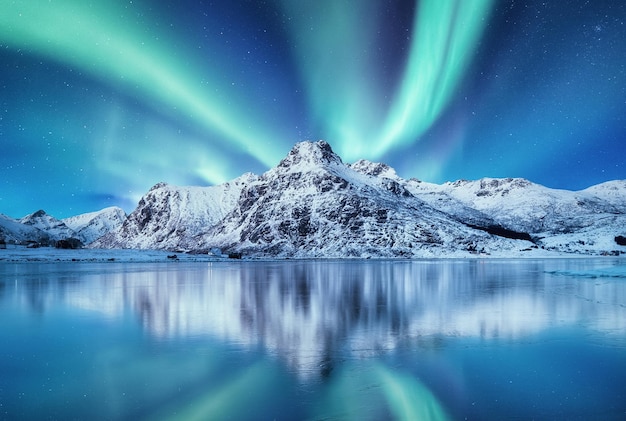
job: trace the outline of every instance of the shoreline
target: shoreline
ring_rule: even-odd
[[[240,259],[207,254],[194,254],[186,252],[176,252],[161,250],[127,249],[58,249],[49,247],[31,248],[13,245],[0,250],[0,264],[5,263],[162,263],[193,262],[197,263],[262,261],[271,262],[302,261],[382,261],[433,261],[456,260],[466,261],[475,260],[517,260],[550,259],[626,259],[626,254],[611,255],[567,253],[541,250],[535,250],[531,252],[519,252],[512,255],[464,254],[452,253],[444,256],[400,257],[338,257],[334,256],[324,257],[318,257],[244,256]]]

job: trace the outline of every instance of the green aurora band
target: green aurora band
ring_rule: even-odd
[[[394,93],[385,92],[381,85],[382,70],[377,52],[384,47],[376,35],[384,29],[376,11],[381,5],[375,0],[322,0],[318,2],[305,2],[298,0],[278,0],[287,15],[296,58],[305,85],[311,116],[319,133],[333,144],[344,159],[370,158],[375,159],[396,148],[416,142],[436,121],[449,102],[463,76],[482,33],[494,0],[424,0],[417,2],[409,51],[401,78]],[[269,168],[275,164],[285,152],[279,147],[291,139],[281,139],[266,122],[255,121],[253,98],[238,98],[228,93],[227,73],[219,67],[219,54],[213,52],[212,68],[208,72],[195,62],[192,54],[176,57],[177,50],[165,33],[155,33],[131,21],[130,12],[116,2],[90,2],[59,0],[53,2],[24,0],[4,3],[0,15],[0,41],[14,48],[36,53],[76,68],[112,86],[120,86],[147,104],[159,104],[222,140],[217,156],[222,161],[227,160],[223,152],[245,152]],[[202,175],[211,182],[224,182],[224,169],[217,168]]]
[[[249,114],[242,116],[229,96],[219,93],[222,84],[217,83],[222,76],[217,73],[208,75],[206,70],[201,73],[189,64],[191,57],[176,58],[175,46],[166,44],[158,34],[152,34],[145,28],[128,22],[129,11],[116,6],[116,2],[88,2],[67,0],[45,1],[25,0],[4,3],[0,15],[0,41],[14,48],[28,50],[75,67],[108,84],[122,86],[146,103],[155,102],[168,106],[179,114],[215,134],[231,141],[232,145],[250,154],[267,166],[275,165],[280,157],[279,152],[266,146],[270,143],[259,137],[261,125],[249,121]],[[212,174],[212,181],[224,181],[219,174]]]
[[[311,419],[334,419],[359,420],[388,419],[390,414],[394,420],[411,421],[415,420],[434,421],[448,421],[452,419],[448,414],[447,410],[432,391],[415,376],[395,370],[387,365],[376,362],[361,361],[357,363],[349,363],[331,378],[327,394],[322,397]]]
[[[288,28],[293,44],[292,53],[298,66],[314,123],[314,130],[318,132],[335,147],[343,158],[351,159],[355,157],[363,158],[368,149],[366,134],[379,130],[381,112],[379,98],[384,94],[377,91],[379,83],[377,55],[378,48],[376,34],[379,25],[376,8],[377,0],[325,0],[310,2],[295,0],[280,0],[283,10],[288,19]]]
[[[374,155],[378,157],[392,146],[414,142],[430,128],[445,108],[464,74],[485,26],[494,0],[445,0],[420,1],[420,6],[414,20],[413,39],[407,67],[400,89],[391,108],[383,131],[374,147]]]
[[[378,66],[376,50],[384,47],[376,45],[376,32],[380,25],[376,20],[376,6],[378,2],[374,0],[327,0],[311,3],[294,0],[282,0],[283,9],[290,17],[290,27],[295,44],[294,53],[297,57],[315,119],[328,140],[339,145],[340,155],[349,160],[364,158],[378,158],[393,148],[415,142],[428,130],[442,113],[464,75],[487,21],[494,0],[419,0],[413,23],[412,40],[403,76],[395,94],[388,95],[380,89],[375,70]],[[392,101],[385,100],[391,95]]]

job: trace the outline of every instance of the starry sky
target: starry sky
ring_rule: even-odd
[[[18,218],[42,208],[60,218],[116,205],[130,212],[144,193],[160,180],[179,185],[214,185],[249,172],[260,174],[278,163],[297,141],[325,139],[347,163],[363,158],[392,165],[400,176],[438,183],[485,177],[523,177],[550,187],[578,190],[603,181],[626,178],[626,2],[611,0],[526,1],[516,0],[211,0],[0,0],[0,213]]]

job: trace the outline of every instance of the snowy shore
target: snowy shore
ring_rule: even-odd
[[[5,262],[118,262],[135,262],[142,263],[179,261],[198,262],[222,260],[225,258],[212,255],[201,254],[174,253],[165,251],[154,250],[110,249],[59,249],[50,247],[30,248],[22,246],[7,245],[7,249],[0,249],[0,263]]]
[[[30,248],[23,246],[7,245],[7,249],[0,249],[0,263],[7,262],[19,263],[40,262],[114,262],[121,263],[128,262],[147,263],[170,262],[208,262],[230,260],[225,256],[220,256],[209,254],[195,254],[157,250],[117,249],[59,249],[50,247]],[[459,253],[437,256],[424,256],[423,259],[521,259],[572,258],[600,258],[604,256],[573,253],[565,253],[549,251],[539,249],[530,251],[521,251],[514,253],[504,251],[502,254],[496,255]],[[255,256],[243,256],[243,260],[289,260],[289,258],[277,256],[272,258]],[[360,260],[365,258],[351,257],[343,259],[333,256],[327,260]],[[396,260],[410,260],[412,259],[399,258]],[[626,259],[625,254],[619,257]]]

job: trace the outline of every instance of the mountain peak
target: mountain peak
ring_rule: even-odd
[[[30,218],[39,218],[43,217],[47,215],[45,211],[41,209],[35,212],[30,215],[29,214]]]
[[[398,177],[394,169],[387,165],[383,163],[376,163],[363,159],[361,159],[348,166],[358,172],[367,175],[384,178],[398,178]]]
[[[326,141],[296,143],[279,165],[258,176],[247,174],[218,186],[204,187],[180,187],[159,183],[139,201],[138,205],[121,226],[92,243],[89,247],[185,250],[202,253],[215,249],[236,255],[267,257],[459,257],[484,254],[507,257],[548,253],[552,251],[618,255],[624,252],[615,238],[623,236],[626,223],[626,183],[617,182],[575,193],[553,190],[520,178],[466,180],[440,185],[401,179],[389,165],[362,160],[346,166]]]
[[[152,191],[160,189],[168,186],[169,184],[165,182],[159,182],[152,187],[151,187],[149,191]]]
[[[323,140],[316,141],[318,142],[306,141],[300,142],[295,145],[284,159],[279,163],[278,167],[285,168],[300,165],[316,165],[332,163],[342,164],[341,158],[334,152],[329,144]]]
[[[42,220],[49,219],[54,219],[54,218],[48,215],[45,211],[41,209],[37,211],[23,217],[19,220],[22,223],[33,225],[37,223]]]

